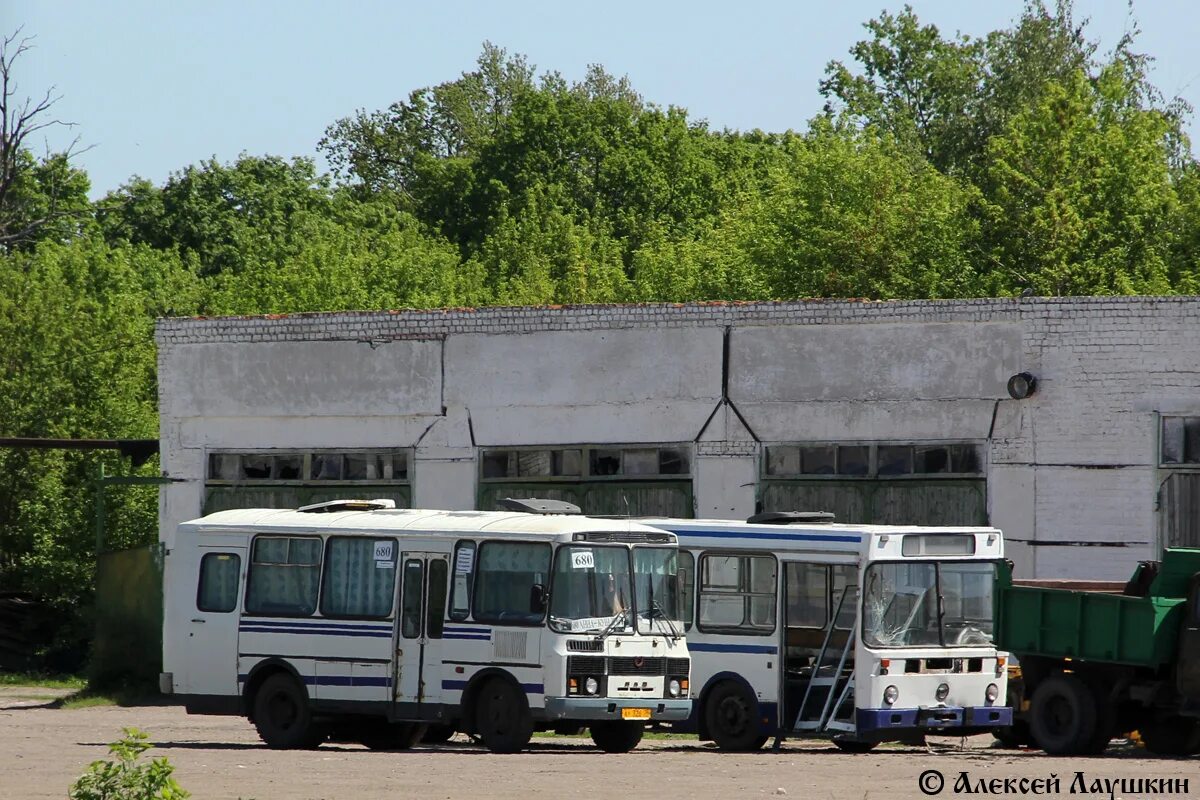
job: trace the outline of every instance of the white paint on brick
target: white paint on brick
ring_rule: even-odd
[[[168,319],[158,322],[162,466],[182,482],[163,489],[160,503],[163,534],[199,512],[206,450],[215,447],[414,446],[413,499],[417,505],[470,506],[475,498],[476,446],[693,441],[696,513],[740,519],[752,512],[761,456],[760,440],[988,440],[990,514],[1013,542],[1009,555],[1041,576],[1120,578],[1155,550],[1155,494],[1164,474],[1156,467],[1157,413],[1200,413],[1200,297],[1161,298],[1045,298],[886,302],[818,301],[300,314],[281,318]],[[1040,382],[1034,397],[1014,402],[1003,390],[1009,374],[1032,371]],[[749,430],[721,397],[725,329],[730,329],[729,395]],[[1068,541],[1092,541],[1131,547],[1064,547]]]

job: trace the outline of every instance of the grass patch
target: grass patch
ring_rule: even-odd
[[[84,686],[72,694],[59,700],[55,707],[67,709],[75,709],[113,705],[125,707],[160,704],[163,699],[155,687],[136,683],[132,684],[100,687]]]
[[[69,689],[82,690],[86,685],[86,679],[80,676],[69,675],[63,676],[55,676],[30,672],[17,672],[13,673],[0,673],[0,686],[34,687],[56,689]]]

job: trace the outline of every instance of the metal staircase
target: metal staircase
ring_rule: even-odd
[[[810,679],[803,696],[793,728],[795,732],[820,733],[828,732],[843,733],[853,733],[856,729],[854,718],[854,670],[846,671],[847,662],[855,647],[855,632],[853,627],[846,632],[846,640],[840,647],[832,644],[836,628],[836,621],[842,618],[842,610],[848,599],[854,604],[857,597],[857,586],[849,585],[844,588],[835,613],[813,666]],[[825,688],[823,703],[817,709],[819,692],[813,690]],[[845,707],[848,701],[849,709],[846,715],[839,717],[837,712]]]

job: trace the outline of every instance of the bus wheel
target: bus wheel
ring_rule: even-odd
[[[289,749],[312,748],[318,746],[322,738],[313,721],[306,694],[303,689],[290,675],[279,673],[267,678],[254,696],[254,724],[263,742],[272,749]]]
[[[742,685],[732,681],[726,681],[715,687],[706,701],[705,711],[708,730],[719,749],[726,751],[744,752],[759,749],[766,740],[762,735],[758,717],[758,702]]]
[[[455,725],[431,724],[427,728],[421,740],[425,744],[441,744],[450,740],[456,732]]]
[[[427,726],[422,723],[386,723],[382,722],[365,727],[359,734],[359,741],[369,749],[387,751],[408,750],[416,743],[423,740]]]
[[[598,748],[609,753],[624,753],[633,750],[641,741],[644,731],[644,724],[640,722],[630,722],[614,720],[593,722],[590,727],[591,738]]]
[[[1173,716],[1147,722],[1139,728],[1139,733],[1147,751],[1157,755],[1181,756],[1195,754],[1200,751],[1200,725],[1195,718]]]
[[[1052,755],[1074,755],[1085,754],[1096,739],[1098,716],[1096,700],[1092,691],[1080,678],[1072,674],[1056,674],[1044,680],[1034,692],[1030,710],[1030,728],[1033,739],[1039,748]]]
[[[832,741],[837,748],[845,753],[860,754],[868,753],[877,747],[878,742],[867,741],[839,738],[834,738]]]
[[[533,721],[524,693],[510,682],[499,678],[492,678],[482,687],[475,701],[475,731],[489,750],[494,753],[511,753],[518,752],[527,746],[533,734]]]

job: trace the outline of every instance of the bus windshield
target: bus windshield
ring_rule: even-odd
[[[570,545],[559,549],[556,559],[551,591],[549,623],[552,629],[561,632],[594,632],[623,633],[632,631],[632,601],[629,548],[618,546]]]
[[[655,633],[679,637],[683,628],[680,592],[677,579],[678,567],[678,552],[672,548],[635,547],[633,551],[634,565],[634,583],[636,600],[638,632],[651,634]]]
[[[969,561],[911,561],[901,563],[889,562],[872,564],[866,572],[863,614],[863,641],[869,647],[909,647],[918,646],[959,647],[987,645],[992,642],[994,564],[989,562]]]

